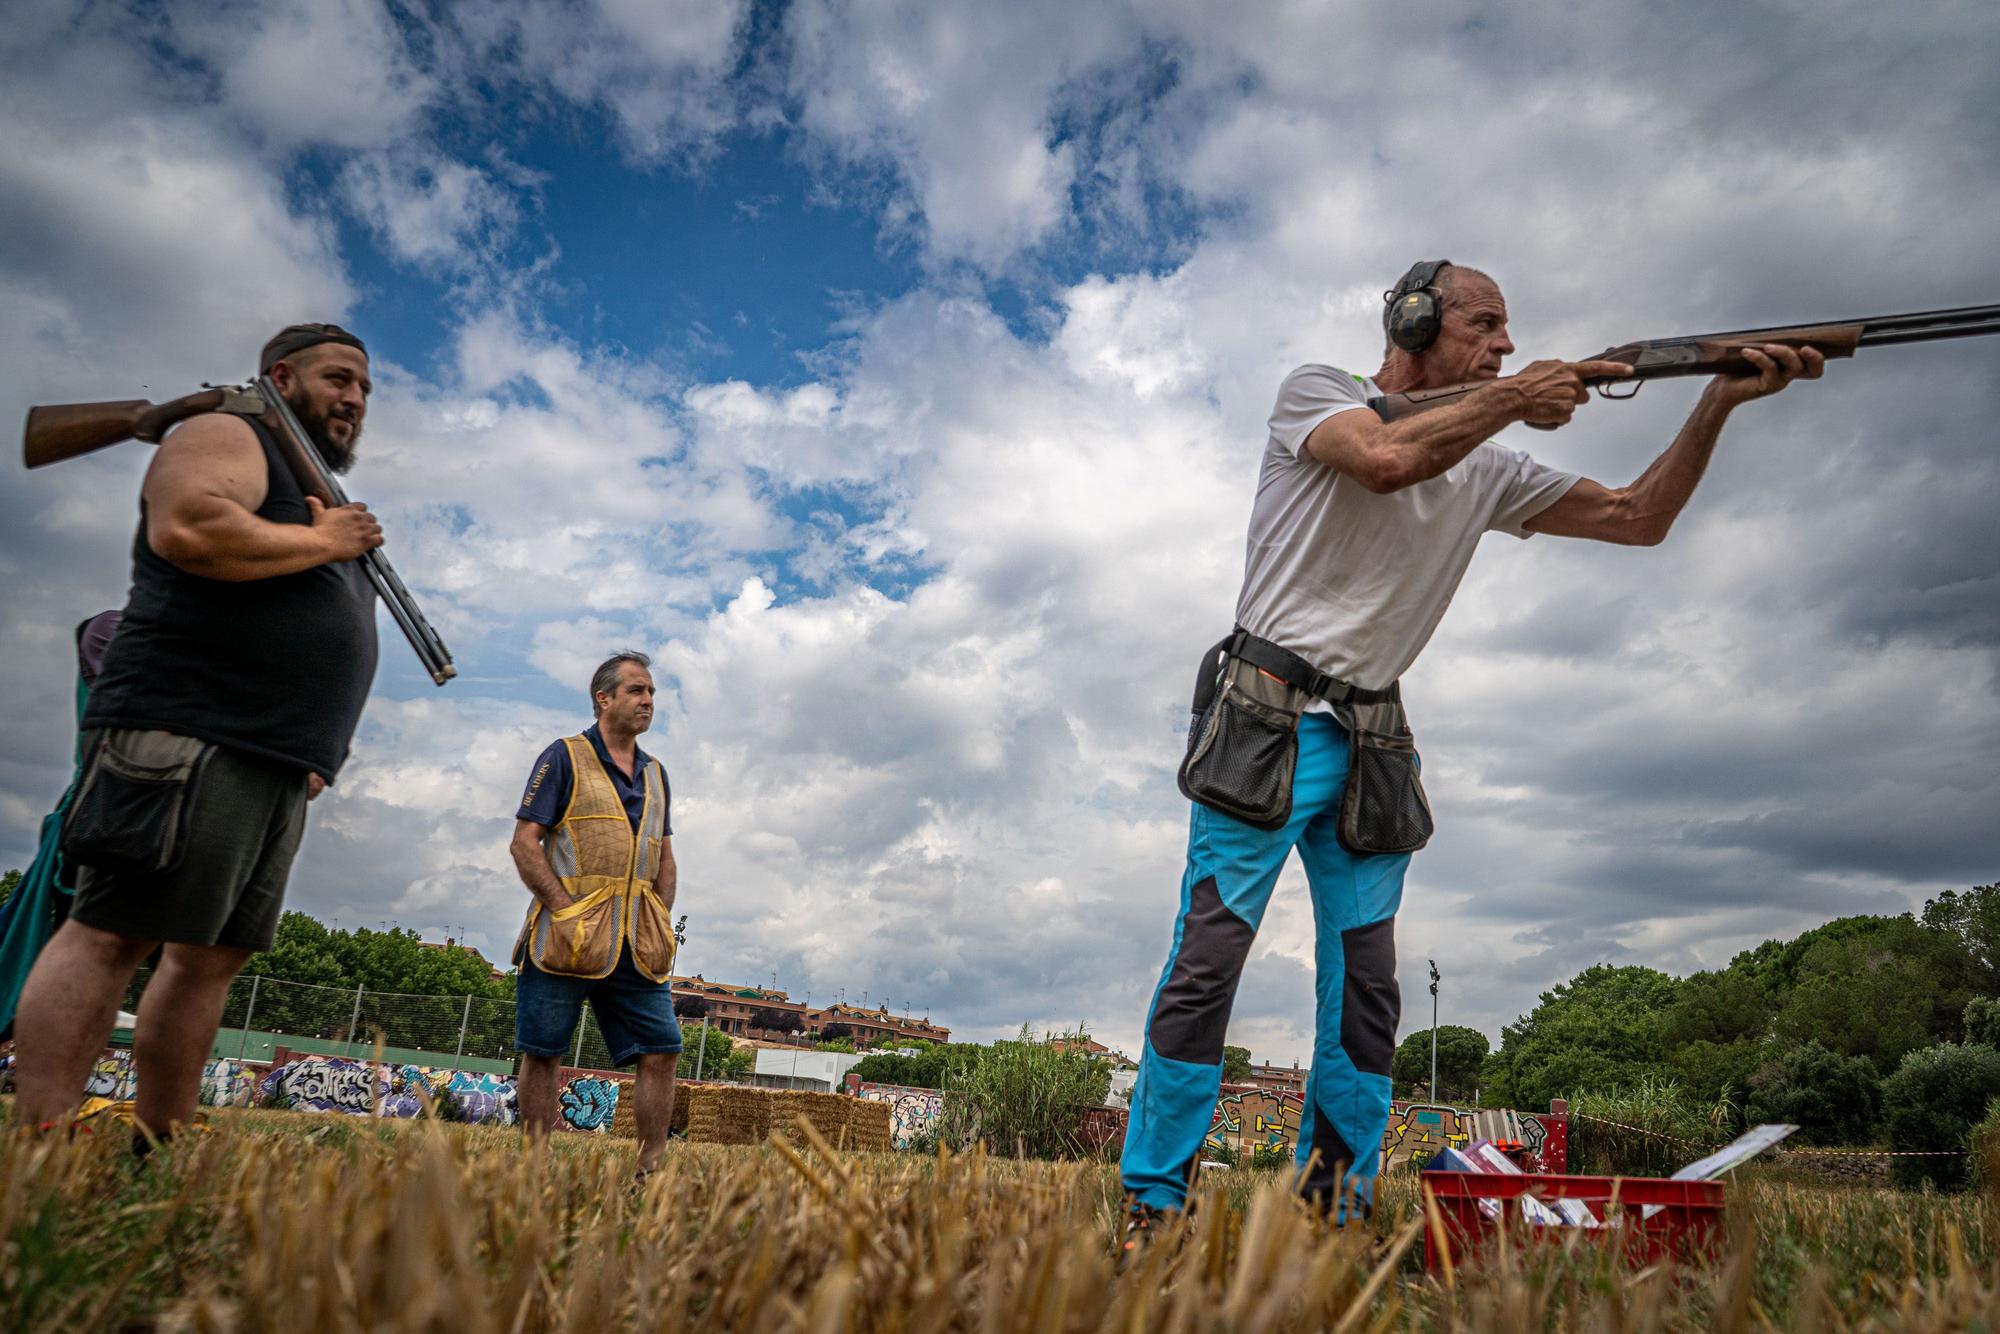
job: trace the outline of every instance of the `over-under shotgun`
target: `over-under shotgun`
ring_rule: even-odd
[[[174,424],[197,414],[221,411],[256,419],[270,431],[288,468],[303,491],[331,508],[351,503],[302,425],[268,377],[262,376],[246,385],[214,387],[162,404],[139,400],[32,407],[24,428],[25,465],[32,469],[132,439],[156,444]],[[360,557],[374,588],[416,652],[429,676],[440,686],[456,674],[451,654],[423,614],[379,546]]]

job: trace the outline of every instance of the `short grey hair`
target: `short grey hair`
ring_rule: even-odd
[[[651,659],[647,654],[631,650],[623,650],[614,654],[597,667],[593,675],[590,686],[590,699],[594,718],[600,712],[597,700],[598,695],[611,693],[616,688],[620,664],[631,663],[650,671]]]

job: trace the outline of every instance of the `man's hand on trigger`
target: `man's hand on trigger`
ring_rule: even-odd
[[[1531,363],[1521,371],[1498,382],[1510,386],[1521,399],[1517,419],[1532,425],[1550,427],[1566,424],[1573,416],[1575,407],[1587,401],[1589,394],[1588,380],[1629,377],[1632,368],[1620,362],[1543,360]]]
[[[308,496],[306,500],[311,516],[311,527],[328,543],[329,561],[352,560],[383,544],[381,524],[368,510],[365,504],[355,503],[329,508],[315,497]]]
[[[1765,344],[1761,348],[1747,347],[1743,349],[1743,358],[1758,370],[1756,374],[1717,376],[1710,384],[1710,396],[1723,405],[1731,407],[1780,392],[1797,379],[1818,379],[1824,374],[1825,358],[1818,350],[1810,347],[1799,349],[1780,344]]]

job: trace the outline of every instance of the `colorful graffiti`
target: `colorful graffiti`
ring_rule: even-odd
[[[1471,1119],[1450,1106],[1424,1104],[1393,1104],[1383,1140],[1384,1166],[1393,1167],[1403,1163],[1409,1163],[1420,1168],[1437,1152],[1447,1147],[1462,1148],[1473,1138],[1467,1123]]]
[[[105,1051],[99,1056],[86,1082],[83,1096],[104,1098],[114,1101],[129,1101],[132,1097],[135,1084],[131,1050],[122,1048]]]
[[[295,1110],[373,1115],[380,1099],[386,1099],[391,1089],[386,1071],[369,1062],[337,1057],[309,1057],[292,1060],[273,1068],[259,1084],[259,1099],[263,1104]]]
[[[210,1061],[204,1068],[199,1094],[199,1102],[208,1106],[245,1107],[250,1105],[254,1097],[257,1080],[257,1071],[240,1060],[219,1058]]]
[[[849,1080],[849,1091],[864,1100],[888,1102],[891,1106],[891,1145],[897,1149],[909,1149],[915,1141],[935,1133],[942,1115],[943,1095],[939,1090],[857,1081]]]
[[[1561,1117],[1517,1113],[1501,1109],[1463,1110],[1441,1105],[1393,1103],[1381,1146],[1388,1167],[1409,1163],[1421,1167],[1439,1148],[1463,1146],[1474,1139],[1487,1139],[1524,1150],[1529,1171],[1559,1171],[1566,1142]],[[1300,1093],[1246,1090],[1222,1095],[1216,1103],[1203,1147],[1222,1157],[1233,1157],[1247,1165],[1284,1165],[1295,1158],[1304,1105]]]
[[[515,1076],[409,1065],[382,1065],[336,1057],[299,1057],[272,1068],[256,1086],[256,1102],[291,1109],[408,1119],[423,1116],[427,1105],[447,1120],[506,1126],[519,1123],[518,1096]],[[579,1073],[564,1082],[558,1096],[564,1127],[577,1132],[607,1133],[612,1126],[622,1081]]]
[[[1226,1094],[1218,1098],[1204,1146],[1236,1157],[1246,1165],[1277,1165],[1291,1161],[1296,1152],[1304,1100],[1299,1094],[1258,1089]]]
[[[511,1126],[518,1122],[518,1099],[514,1076],[480,1072],[451,1070],[443,1090],[451,1102],[455,1119],[472,1123]]]
[[[572,1130],[596,1132],[606,1129],[614,1120],[620,1091],[618,1081],[594,1076],[579,1076],[567,1081],[559,1094],[562,1119]]]

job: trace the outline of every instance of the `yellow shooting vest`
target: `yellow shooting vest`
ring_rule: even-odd
[[[643,814],[636,835],[611,778],[587,736],[565,737],[573,775],[572,792],[566,811],[545,842],[552,869],[576,903],[551,913],[537,899],[531,906],[514,952],[517,966],[525,956],[546,973],[597,979],[612,973],[627,938],[639,973],[663,984],[671,972],[677,945],[666,908],[655,889],[664,840],[665,812],[664,778],[658,761],[649,759],[644,778],[646,794]]]

